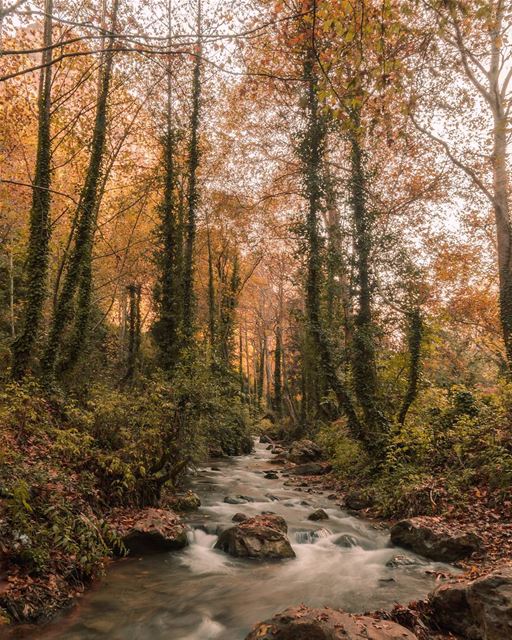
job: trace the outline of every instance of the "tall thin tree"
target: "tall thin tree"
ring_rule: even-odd
[[[56,362],[62,346],[63,336],[73,313],[73,306],[81,278],[88,277],[91,266],[92,252],[99,186],[106,139],[108,98],[110,89],[116,40],[115,35],[120,0],[113,0],[112,13],[112,25],[100,71],[99,89],[96,109],[95,122],[91,144],[91,153],[84,183],[79,202],[76,233],[71,253],[66,266],[66,271],[63,284],[54,313],[47,343],[42,362],[44,378],[49,382],[54,376]],[[89,284],[82,288],[79,296],[77,313],[83,315],[85,325],[89,314],[91,281],[89,277]],[[83,334],[74,332],[74,340],[83,340]],[[71,344],[69,349],[75,348]]]
[[[51,119],[52,55],[52,24],[53,0],[45,0],[45,9],[42,63],[39,82],[38,134],[36,161],[33,186],[30,219],[29,242],[26,270],[27,299],[23,313],[23,325],[20,333],[12,345],[12,376],[16,379],[22,379],[27,372],[33,357],[42,317],[44,303],[47,293],[47,283],[49,252],[49,245],[51,230],[50,219],[51,197],[51,135],[50,131]]]
[[[190,133],[188,169],[188,210],[187,214],[183,274],[183,329],[185,341],[189,342],[193,334],[194,328],[194,256],[199,194],[197,181],[200,158],[199,135],[201,95],[202,43],[202,7],[201,0],[198,0],[197,9],[197,37],[192,84],[192,109],[190,125]]]

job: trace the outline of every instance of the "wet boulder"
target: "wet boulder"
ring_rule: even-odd
[[[188,512],[197,510],[201,505],[201,501],[198,495],[192,491],[188,491],[183,494],[179,494],[173,497],[170,502],[170,505],[174,510],[184,512]]]
[[[395,545],[409,549],[418,554],[437,561],[452,562],[471,556],[480,546],[481,540],[474,532],[451,530],[453,529],[435,527],[430,525],[429,521],[421,518],[413,518],[397,522],[391,529],[391,542]]]
[[[115,525],[125,547],[131,555],[145,555],[183,549],[188,543],[186,528],[179,518],[173,511],[153,508],[149,508],[141,511],[132,521],[124,520]]]
[[[264,479],[270,479],[274,480],[278,479],[278,474],[275,472],[272,471],[265,473],[264,477],[266,478]]]
[[[224,499],[224,503],[233,505],[246,504],[250,502],[255,502],[255,499],[253,497],[249,496],[241,495],[237,495],[239,496],[226,496]]]
[[[430,604],[435,622],[443,629],[473,640],[503,640],[507,638],[512,638],[512,565],[494,571],[488,575],[472,581],[444,584],[437,588],[430,597]]]
[[[357,616],[338,610],[327,608],[312,608],[303,605],[296,607],[290,608],[255,626],[245,640],[360,640],[364,638],[368,640],[417,640],[417,636],[395,622],[378,620],[368,616]]]
[[[290,475],[323,475],[329,473],[332,469],[332,465],[326,463],[322,463],[312,462],[298,465],[289,471]]]
[[[308,519],[312,521],[317,521],[329,519],[329,517],[325,510],[321,509],[317,509],[308,516]]]
[[[299,464],[321,460],[323,457],[323,450],[317,444],[310,440],[304,439],[293,443],[290,448],[287,456],[290,461]]]
[[[350,534],[343,534],[335,539],[335,544],[343,548],[349,548],[353,547],[360,546],[360,543],[356,537]]]
[[[409,566],[417,566],[423,564],[421,560],[408,556],[401,554],[395,556],[386,562],[386,567],[391,568],[397,568]]]
[[[357,511],[362,510],[368,508],[372,506],[373,502],[372,498],[368,494],[361,491],[352,491],[346,495],[344,502],[344,506],[349,509]]]
[[[287,526],[285,521],[281,516],[267,514],[247,519],[239,524],[224,531],[220,536],[214,547],[235,557],[261,559],[279,559],[294,558],[295,554],[287,537]]]
[[[333,535],[331,531],[326,528],[322,528],[317,530],[311,531],[299,531],[295,532],[295,538],[298,543],[303,544],[313,544],[319,540],[327,538]]]
[[[249,517],[249,516],[241,512],[238,512],[234,514],[231,520],[233,521],[231,522],[238,522],[236,523],[242,522],[250,518]]]

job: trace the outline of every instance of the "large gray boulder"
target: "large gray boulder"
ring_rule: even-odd
[[[435,622],[443,629],[460,635],[469,640],[504,640],[512,637],[512,565],[495,571],[484,577],[471,581],[444,584],[437,588],[430,597],[430,602]]]
[[[367,616],[357,616],[329,608],[313,608],[302,606],[290,608],[255,626],[245,640],[363,640],[417,640],[417,636],[402,626],[394,622],[380,620]]]
[[[442,529],[435,528],[426,521],[420,518],[412,518],[396,523],[391,530],[391,542],[395,545],[411,550],[418,554],[437,561],[453,562],[470,556],[479,549],[481,542],[480,538],[473,532]]]
[[[307,439],[303,439],[293,443],[290,448],[287,456],[290,461],[299,464],[317,461],[323,458],[323,451],[317,444],[312,441]]]
[[[130,555],[145,555],[177,550],[181,549],[188,544],[186,528],[177,515],[169,510],[150,508],[141,511],[132,522],[123,522],[118,525],[117,530],[125,547]]]
[[[287,537],[287,526],[285,520],[277,515],[268,514],[250,518],[233,527],[226,530],[220,535],[215,547],[235,557],[262,559],[279,559],[294,558],[295,554]]]

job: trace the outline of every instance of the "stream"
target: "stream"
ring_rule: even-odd
[[[264,471],[277,468],[268,464],[272,455],[265,445],[257,444],[252,455],[222,460],[199,470],[191,480],[189,487],[200,495],[203,507],[188,518],[191,529],[189,535],[190,545],[181,552],[124,560],[112,565],[104,579],[81,599],[77,607],[39,631],[37,638],[57,640],[242,640],[254,624],[289,606],[303,603],[314,606],[330,605],[353,613],[391,607],[397,602],[405,603],[425,596],[435,585],[434,571],[449,571],[451,567],[420,558],[411,553],[390,546],[388,533],[343,511],[322,492],[313,493],[293,487],[284,487],[282,480],[264,479]],[[289,527],[288,535],[297,556],[294,560],[267,562],[236,559],[214,549],[217,528],[232,526],[231,519],[236,512],[255,515],[266,509],[284,517]],[[312,511],[320,507],[326,510],[330,519],[312,523],[306,518]],[[256,501],[240,505],[225,504],[224,497],[250,495]],[[401,566],[386,566],[397,555],[405,556],[411,563]]]

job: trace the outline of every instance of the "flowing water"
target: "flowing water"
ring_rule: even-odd
[[[83,598],[76,609],[38,632],[38,638],[60,640],[242,640],[254,624],[289,606],[304,603],[315,606],[328,605],[354,612],[390,607],[396,602],[405,602],[425,596],[434,586],[433,571],[447,571],[447,566],[431,562],[390,546],[388,533],[342,511],[322,493],[309,493],[293,487],[284,487],[282,481],[264,479],[264,469],[268,470],[271,453],[258,443],[252,455],[225,460],[200,470],[191,483],[191,488],[200,495],[203,505],[190,521],[190,545],[180,552],[121,561],[110,568],[107,577]],[[213,549],[219,529],[232,525],[231,518],[237,511],[253,516],[266,509],[286,518],[289,529],[288,534],[297,556],[294,560],[267,562],[235,559]],[[240,505],[225,504],[224,496],[250,495],[256,501]],[[330,519],[316,524],[306,517],[319,506],[326,510]],[[400,553],[412,562],[404,566],[391,567],[386,564]]]

